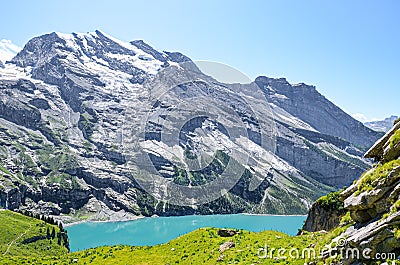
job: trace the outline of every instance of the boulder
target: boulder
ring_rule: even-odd
[[[390,138],[394,135],[396,131],[400,129],[400,121],[393,126],[393,128],[389,131],[381,138],[368,150],[364,156],[367,158],[373,158],[377,161],[381,161],[384,159],[385,149],[387,148]],[[387,149],[386,154],[388,151]]]
[[[350,193],[342,192],[341,196],[347,195],[348,197],[344,199],[344,205],[345,209],[350,211],[351,216],[354,221],[361,223],[365,223],[382,214],[389,211],[391,205],[390,201],[395,202],[400,192],[400,167],[395,167],[386,177],[376,181],[374,189],[369,191],[365,191],[360,193],[355,192],[351,194]]]
[[[219,236],[224,237],[231,237],[237,234],[237,231],[229,229],[219,229],[217,233]]]

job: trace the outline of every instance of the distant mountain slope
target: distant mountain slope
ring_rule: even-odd
[[[109,219],[118,212],[118,218],[127,218],[131,215],[174,215],[248,212],[257,213],[304,213],[315,199],[333,189],[349,184],[370,165],[362,156],[363,152],[382,135],[367,128],[349,116],[311,87],[303,84],[291,85],[283,79],[260,77],[251,84],[223,84],[200,72],[187,56],[174,52],[159,52],[142,41],[122,42],[100,31],[85,34],[77,33],[70,34],[52,33],[33,38],[0,72],[0,136],[1,176],[0,204],[9,209],[21,208],[56,215],[68,221],[78,218]],[[188,195],[185,206],[176,206],[172,202],[177,196],[176,187],[200,187],[221,179],[222,172],[231,167],[231,172],[240,172],[239,177],[228,192],[218,191],[222,197],[203,204]],[[171,89],[163,95],[162,88],[172,85]],[[261,89],[267,101],[256,93]],[[176,139],[169,135],[179,129]],[[262,141],[266,131],[271,135]],[[132,141],[133,150],[126,150]],[[146,192],[150,186],[153,197]],[[191,80],[185,81],[189,71]]]
[[[384,119],[385,120],[377,121],[365,122],[364,125],[376,131],[381,132],[385,132],[389,131],[392,127],[395,120],[399,118],[400,117],[396,116],[393,115],[389,117]]]
[[[257,77],[256,83],[267,90],[268,99],[271,103],[275,104],[294,116],[304,121],[309,124],[318,131],[324,134],[335,136],[346,140],[362,148],[369,148],[380,135],[374,132],[370,129],[365,127],[362,123],[356,120],[331,102],[318,92],[315,87],[302,83],[294,85],[289,84],[284,78],[276,79],[265,77]]]

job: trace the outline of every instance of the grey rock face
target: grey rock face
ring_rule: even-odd
[[[341,218],[343,217],[346,212],[345,210],[338,210],[333,208],[321,206],[318,202],[314,203],[310,209],[305,222],[302,229],[303,230],[311,232],[322,231],[322,230],[329,231],[337,227],[340,223]]]
[[[366,249],[370,249],[369,256],[374,257],[378,253],[393,253],[396,258],[399,254],[400,244],[400,240],[394,237],[394,231],[392,226],[398,224],[400,220],[400,212],[397,212],[387,218],[380,220],[372,221],[365,226],[357,227],[353,226],[348,229],[342,236],[347,238],[348,245],[355,248]],[[345,260],[343,264],[352,264],[356,259],[351,258]],[[361,257],[361,260],[369,260],[364,257]]]
[[[157,60],[164,62],[164,66],[168,66],[168,61],[170,61],[178,63],[186,62],[190,62],[191,60],[190,58],[178,52],[169,52],[165,51],[162,53],[156,50],[142,40],[134,40],[136,41],[131,41],[130,43],[150,55]]]
[[[4,68],[5,67],[2,61],[0,59],[0,68]]]
[[[376,132],[366,127],[360,122],[356,120],[336,106],[317,91],[315,87],[304,84],[291,85],[283,78],[277,79],[260,76],[255,81],[260,87],[264,89],[268,100],[295,116],[306,122],[321,133],[339,137],[357,145],[363,148],[369,148],[382,134]]]
[[[98,31],[89,34],[67,34],[53,33],[33,38],[25,46],[0,73],[0,152],[2,169],[0,182],[8,185],[2,190],[1,203],[10,208],[25,208],[48,212],[57,215],[82,213],[99,217],[91,209],[128,213],[135,215],[172,215],[250,212],[257,213],[305,213],[315,199],[333,189],[350,183],[370,165],[361,157],[365,147],[369,147],[380,135],[358,123],[308,85],[290,85],[283,79],[257,78],[255,83],[247,85],[229,85],[221,83],[201,73],[189,58],[179,53],[160,52],[141,41],[124,43]],[[177,206],[162,200],[172,194],[170,185],[200,186],[214,180],[228,165],[231,159],[243,173],[225,195],[213,201],[198,205]],[[168,86],[171,79],[184,77],[181,72],[171,72],[167,79],[158,84],[149,82],[182,61],[186,63],[182,70],[189,69],[194,81],[174,85],[166,96],[161,97],[159,87]],[[167,185],[150,184],[157,188],[152,196],[147,193],[141,181],[148,169],[142,163],[128,163],[140,160],[144,154]],[[275,124],[277,132],[275,153],[261,145],[263,124]],[[124,144],[126,129],[131,131],[132,142],[140,138],[140,151],[127,156]],[[199,166],[197,153],[205,149],[211,153],[208,166],[198,170],[187,171],[183,165]],[[198,112],[216,113],[186,120],[190,113],[186,110],[173,107],[183,105]],[[168,132],[181,127],[177,143],[173,138],[165,142]],[[253,89],[256,84],[262,89],[268,101],[256,96]],[[231,136],[243,130],[249,136],[250,142],[242,142],[242,138]],[[242,163],[241,156],[250,158],[248,163]],[[237,158],[231,150],[240,150]],[[252,109],[246,100],[255,104]],[[272,138],[264,141],[272,145]],[[140,131],[144,125],[146,133]]]

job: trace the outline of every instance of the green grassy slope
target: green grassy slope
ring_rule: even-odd
[[[312,261],[307,258],[302,258],[302,251],[306,248],[311,248],[315,250],[317,262],[313,264],[325,264],[324,261],[318,260],[318,256],[323,247],[348,227],[348,225],[341,226],[328,233],[305,233],[299,236],[292,237],[276,231],[265,231],[257,233],[241,230],[235,235],[231,237],[222,237],[217,234],[218,228],[202,228],[175,239],[167,243],[151,247],[113,246],[100,247],[72,253],[67,253],[66,249],[60,246],[53,240],[44,240],[29,244],[21,244],[22,240],[30,236],[43,234],[47,226],[52,226],[39,220],[27,217],[8,211],[0,211],[1,224],[0,232],[1,251],[4,253],[7,249],[9,244],[13,242],[8,253],[4,254],[0,254],[0,264],[46,264],[53,265],[70,264],[133,265],[212,264],[302,264]],[[235,243],[234,247],[221,253],[219,249],[220,245],[229,240]],[[291,258],[288,252],[292,249],[299,250],[299,258]],[[279,254],[278,249],[286,249],[285,253]],[[267,248],[267,254],[258,250]],[[292,252],[292,256],[296,256],[296,252]]]
[[[239,233],[232,237],[220,237],[217,233],[218,229],[212,228],[202,228],[173,240],[165,244],[149,247],[114,246],[106,247],[100,247],[83,251],[53,256],[32,257],[27,255],[13,256],[0,256],[0,264],[108,264],[112,265],[125,264],[151,265],[180,264],[304,264],[305,260],[301,258],[297,259],[288,258],[286,259],[277,259],[278,255],[277,250],[273,251],[273,257],[261,257],[266,254],[258,249],[268,247],[268,253],[273,248],[277,249],[282,248],[289,250],[296,247],[300,250],[311,245],[318,246],[319,242],[328,242],[333,236],[338,234],[338,232],[328,234],[316,233],[309,233],[301,236],[291,237],[285,234],[274,231],[264,231],[259,233],[255,233],[241,230]],[[228,241],[232,241],[236,244],[234,247],[222,253],[219,250],[220,245]]]
[[[0,210],[0,254],[2,257],[17,256],[29,256],[33,257],[52,256],[66,254],[68,251],[66,247],[59,245],[57,235],[61,232],[57,226],[49,224],[37,219],[25,216],[21,214],[6,210]],[[51,233],[54,228],[55,235],[52,239]],[[47,231],[50,231],[50,237],[47,236]]]

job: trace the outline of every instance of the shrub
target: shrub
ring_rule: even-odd
[[[341,191],[340,189],[340,191],[332,192],[324,196],[320,197],[317,201],[317,203],[326,209],[343,210],[344,208],[344,203],[339,199]]]
[[[391,136],[389,140],[390,144],[390,148],[393,148],[395,144],[396,145],[400,140],[400,130],[398,130],[394,133],[395,134]]]

